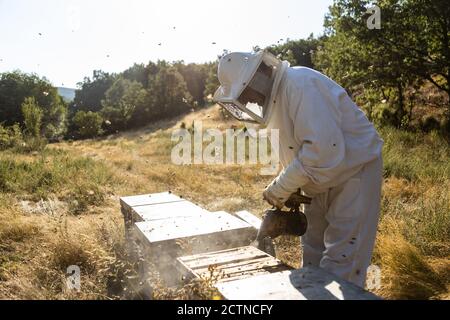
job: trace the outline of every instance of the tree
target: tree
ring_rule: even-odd
[[[140,82],[143,87],[147,87],[148,83],[149,72],[148,71],[144,65],[145,64],[136,64],[136,62],[133,66],[124,71],[121,75],[123,78],[132,81]]]
[[[321,40],[314,37],[312,33],[307,39],[293,40],[288,40],[282,44],[273,45],[265,49],[277,56],[283,60],[289,61],[292,66],[303,66],[311,68],[314,68],[312,57],[318,46]]]
[[[355,100],[368,102],[362,104],[367,106],[368,116],[397,126],[401,126],[407,114],[405,99],[405,91],[407,87],[419,84],[415,75],[406,72],[398,62],[398,55],[388,51],[382,47],[374,46],[370,43],[363,43],[355,36],[346,32],[338,32],[326,39],[314,57],[315,66],[347,89],[350,94],[356,95]],[[385,102],[383,110],[374,110],[373,106],[381,103],[381,100]]]
[[[40,137],[43,114],[43,110],[39,107],[34,97],[27,97],[22,104],[21,108],[24,119],[25,133],[33,137]]]
[[[84,112],[86,111],[78,111],[73,118],[73,122],[76,128],[76,134],[81,138],[92,138],[101,135],[103,132],[102,128],[103,120],[102,116],[98,113],[90,111]]]
[[[174,63],[174,66],[182,75],[186,83],[189,92],[193,99],[194,105],[199,106],[204,106],[205,102],[204,92],[205,90],[206,81],[208,77],[208,64],[195,64],[193,63],[186,65],[182,61]]]
[[[148,99],[147,92],[140,82],[119,78],[114,83],[106,92],[104,101],[103,99],[101,113],[106,121],[107,120],[109,124],[107,130],[111,132],[128,128],[133,115],[139,114],[142,116]],[[144,123],[146,120],[139,117],[135,117],[136,121],[134,124],[140,125]]]
[[[158,64],[159,71],[154,77],[150,77],[148,91],[149,104],[148,109],[149,113],[146,119],[151,121],[165,117],[171,117],[183,113],[190,109],[190,105],[192,101],[192,97],[189,92],[185,81],[183,77],[174,66],[171,65],[164,61],[159,61]]]
[[[115,80],[117,76],[116,75],[107,73],[100,70],[94,70],[92,80],[88,77],[85,77],[83,82],[78,83],[79,89],[75,93],[75,97],[73,102],[70,107],[73,114],[74,113],[81,110],[84,111],[89,111],[98,112],[103,108],[102,101],[105,97],[106,91],[111,87]]]
[[[450,57],[449,52],[450,8],[445,0],[381,0],[376,3],[381,8],[381,29],[369,29],[366,24],[368,18],[367,9],[373,5],[373,1],[361,0],[336,0],[330,10],[325,22],[327,38],[324,45],[324,50],[318,53],[316,62],[327,74],[343,83],[348,88],[357,83],[365,89],[377,89],[380,93],[380,99],[387,100],[395,109],[394,114],[395,124],[400,126],[407,117],[406,102],[406,89],[413,86],[418,87],[427,80],[450,96],[449,85],[449,71]],[[448,111],[450,111],[450,105],[448,102]]]
[[[12,126],[6,127],[1,124],[0,125],[0,151],[5,150],[9,148],[16,147],[22,144],[23,142],[23,135],[19,125],[17,124],[16,124]]]
[[[66,130],[66,125],[67,107],[63,100],[59,95],[56,88],[45,78],[40,78],[34,74],[26,74],[19,71],[14,71],[0,74],[0,121],[7,125],[12,125],[16,123],[24,125],[24,117],[21,106],[26,97],[33,97],[42,110],[42,134],[47,138],[52,140],[57,139],[63,136]]]
[[[211,101],[212,98],[215,92],[218,88],[220,85],[217,75],[218,62],[215,62],[207,64],[208,74],[207,72],[207,77],[205,81],[205,87],[203,95],[204,95],[206,101]]]

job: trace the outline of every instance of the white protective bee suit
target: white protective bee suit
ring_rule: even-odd
[[[381,151],[383,143],[372,124],[350,98],[342,87],[321,73],[305,67],[289,67],[286,61],[276,67],[269,102],[265,107],[264,114],[258,120],[269,129],[279,129],[279,155],[283,169],[279,175],[264,191],[265,197],[273,204],[282,204],[300,187],[306,195],[312,197],[312,202],[304,208],[308,221],[308,228],[301,240],[303,251],[303,265],[319,266],[362,287],[364,286],[367,268],[370,264],[379,217],[382,176],[382,164]],[[227,71],[222,59],[219,69],[219,77],[222,87],[227,85],[221,74]],[[216,101],[220,101],[220,87],[215,96]],[[246,111],[241,104],[240,109]]]

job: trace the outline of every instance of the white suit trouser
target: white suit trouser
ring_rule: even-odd
[[[303,266],[311,265],[318,266],[347,280],[359,286],[364,287],[367,270],[371,260],[379,217],[382,179],[382,161],[381,157],[364,165],[358,173],[344,183],[314,197],[311,204],[304,207],[308,222],[308,230],[302,238],[303,256]]]

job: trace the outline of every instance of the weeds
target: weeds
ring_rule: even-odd
[[[24,153],[10,148],[0,153],[0,297],[18,299],[101,299],[140,298],[139,292],[135,292],[131,284],[136,281],[136,271],[123,237],[123,225],[118,206],[117,196],[165,191],[169,189],[211,211],[226,210],[231,212],[244,209],[260,215],[267,207],[261,196],[262,191],[272,178],[259,175],[259,168],[255,166],[217,165],[213,166],[199,165],[177,166],[170,163],[171,130],[180,127],[181,121],[189,125],[193,119],[203,119],[203,128],[222,126],[219,109],[212,108],[189,114],[171,127],[161,123],[139,131],[114,135],[105,140],[94,140],[58,143],[38,152]],[[380,228],[378,233],[374,261],[382,270],[382,288],[376,292],[386,298],[406,299],[448,298],[450,241],[450,147],[444,140],[433,132],[426,134],[401,131],[393,128],[381,128],[380,132],[385,141],[384,154],[385,166]],[[155,275],[152,279],[154,298],[167,299],[214,298],[211,288],[205,281],[195,281],[178,290],[167,288]],[[299,267],[301,252],[299,239],[290,237],[281,237],[276,240],[278,257],[290,266]],[[22,211],[18,204],[22,199],[37,201],[56,198],[67,206],[55,206],[55,214]],[[65,291],[66,266],[76,264],[81,266],[82,293]],[[115,196],[115,201],[109,201],[109,196]]]
[[[382,267],[382,276],[383,288],[378,292],[387,298],[396,299],[428,299],[441,293],[446,291],[445,281],[427,262],[425,258],[417,248],[404,239],[400,233],[394,231],[402,228],[401,223],[392,219],[385,219],[383,222],[384,231],[379,236],[377,240],[377,249],[379,261]]]
[[[22,156],[9,152],[0,155],[0,192],[7,193],[13,193],[19,196],[37,201],[42,198],[46,199],[51,195],[55,194],[60,197],[80,202],[78,207],[85,209],[87,205],[101,204],[106,188],[114,182],[113,176],[104,164],[88,158],[76,157],[65,152],[50,151],[46,149],[45,151],[32,157],[28,156]]]

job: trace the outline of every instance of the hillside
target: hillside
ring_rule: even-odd
[[[194,119],[203,121],[203,127],[224,129],[241,124],[222,120],[218,107],[214,106],[171,120],[158,122],[144,128],[92,140],[56,143],[48,146],[42,153],[22,154],[6,150],[0,158],[0,298],[98,298],[102,299],[136,297],[126,283],[133,276],[132,267],[127,261],[127,253],[123,239],[123,221],[120,213],[119,196],[166,191],[170,190],[212,211],[225,210],[230,212],[245,209],[259,215],[268,207],[260,194],[273,177],[259,175],[259,167],[252,165],[197,165],[177,166],[170,162],[172,130],[184,126],[189,129]],[[450,213],[450,147],[435,134],[416,134],[385,128],[380,131],[386,143],[384,152],[385,170],[382,205],[382,221],[380,225],[374,262],[382,268],[382,288],[376,292],[386,298],[449,298]],[[301,254],[299,239],[284,237],[277,240],[278,258],[298,268]],[[72,264],[81,265],[82,289],[80,293],[63,290],[66,267]],[[159,282],[155,297],[189,297],[188,290],[169,291]]]

